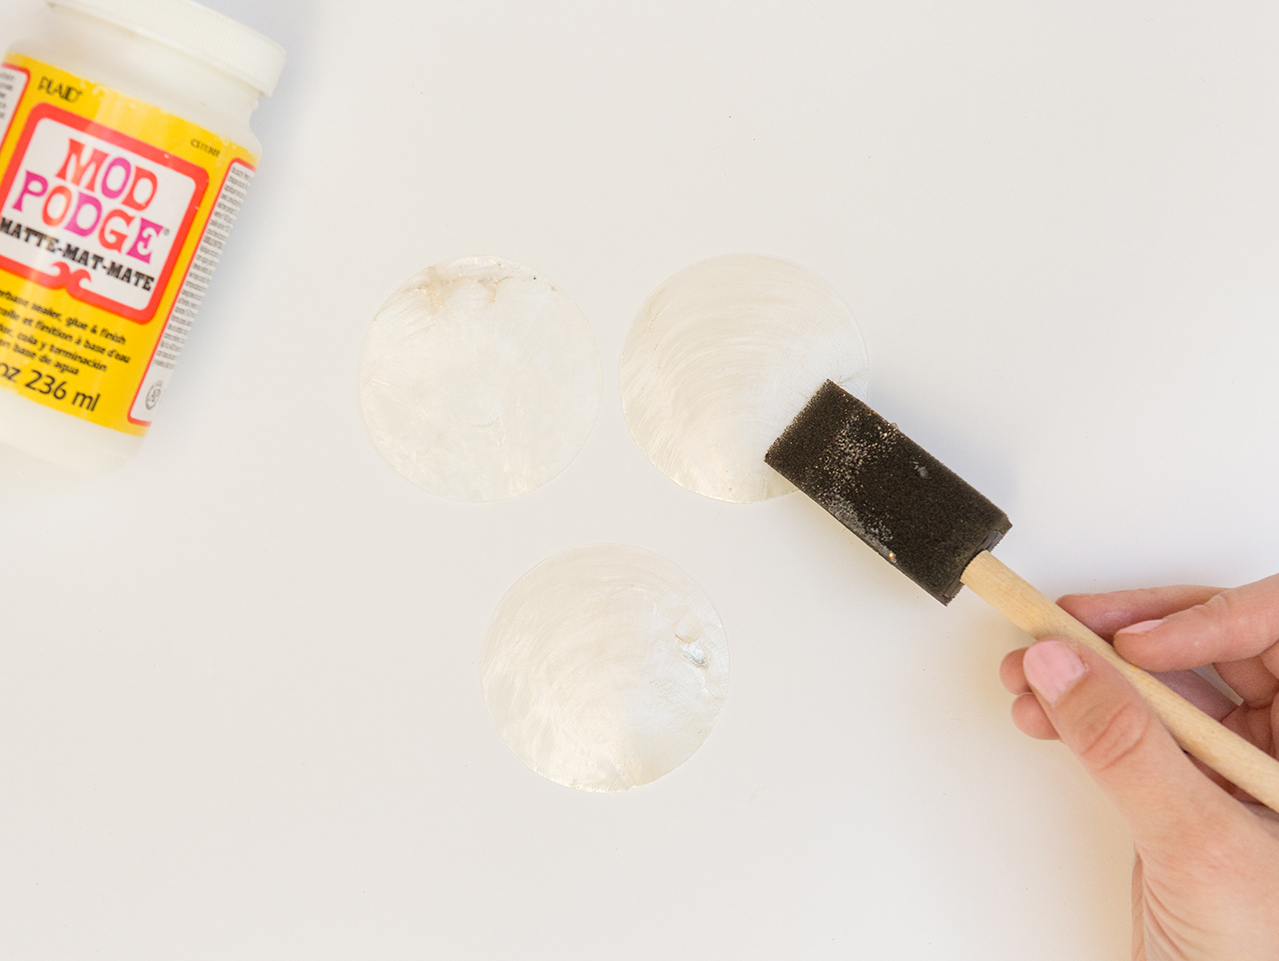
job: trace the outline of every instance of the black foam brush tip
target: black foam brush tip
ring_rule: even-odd
[[[960,590],[962,573],[976,555],[993,547],[1012,526],[1005,513],[862,401],[828,380],[769,449],[765,461],[936,599],[947,605]]]

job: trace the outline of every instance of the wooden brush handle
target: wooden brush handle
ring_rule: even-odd
[[[987,552],[982,552],[970,563],[962,576],[962,582],[1035,639],[1061,635],[1093,649],[1118,669],[1151,706],[1171,734],[1185,750],[1274,811],[1279,812],[1279,762],[1186,701],[1146,672],[1122,659],[1112,647]]]

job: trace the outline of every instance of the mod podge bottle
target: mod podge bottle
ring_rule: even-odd
[[[10,47],[0,71],[0,442],[67,466],[92,471],[112,470],[136,453],[156,411],[259,160],[260,146],[248,122],[261,97],[271,94],[285,61],[280,46],[232,19],[188,0],[50,0],[44,36]]]

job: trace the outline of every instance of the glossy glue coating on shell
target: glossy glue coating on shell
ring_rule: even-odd
[[[823,382],[829,379],[865,399],[870,367],[861,334],[847,306],[823,280],[799,266],[759,255],[731,255],[700,262],[672,276],[652,293],[633,322],[623,348],[620,377],[624,414],[633,438],[651,462],[679,485],[713,498],[742,503],[758,501],[794,491],[794,486],[764,464],[763,455]]]
[[[481,657],[481,675],[486,705],[503,740],[528,767],[556,783],[586,791],[619,792],[653,781],[685,762],[709,736],[726,698],[729,668],[727,642],[722,622],[704,594],[675,564],[655,554],[632,546],[606,544],[573,549],[550,558],[521,578],[501,600],[488,626]]]
[[[601,404],[602,375],[596,345],[587,320],[569,297],[543,275],[522,264],[491,257],[469,257],[430,267],[415,276],[392,295],[375,316],[364,341],[359,379],[365,425],[378,451],[402,475],[432,493],[462,501],[491,501],[518,496],[545,484],[568,466],[587,440]]]

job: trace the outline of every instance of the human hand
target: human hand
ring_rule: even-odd
[[[1133,882],[1133,961],[1277,961],[1279,957],[1279,817],[1183,753],[1133,687],[1099,655],[1064,638],[1046,638],[1029,648],[1010,653],[1000,666],[1001,681],[1014,696],[1013,720],[1024,733],[1039,739],[1061,738],[1114,803],[1132,831],[1136,852]],[[1062,597],[1060,606],[1113,645],[1130,663],[1161,674],[1162,680],[1201,709],[1273,756],[1279,744],[1279,581],[1279,575],[1232,590],[1188,586]],[[1243,702],[1238,705],[1191,669],[1211,663]]]

